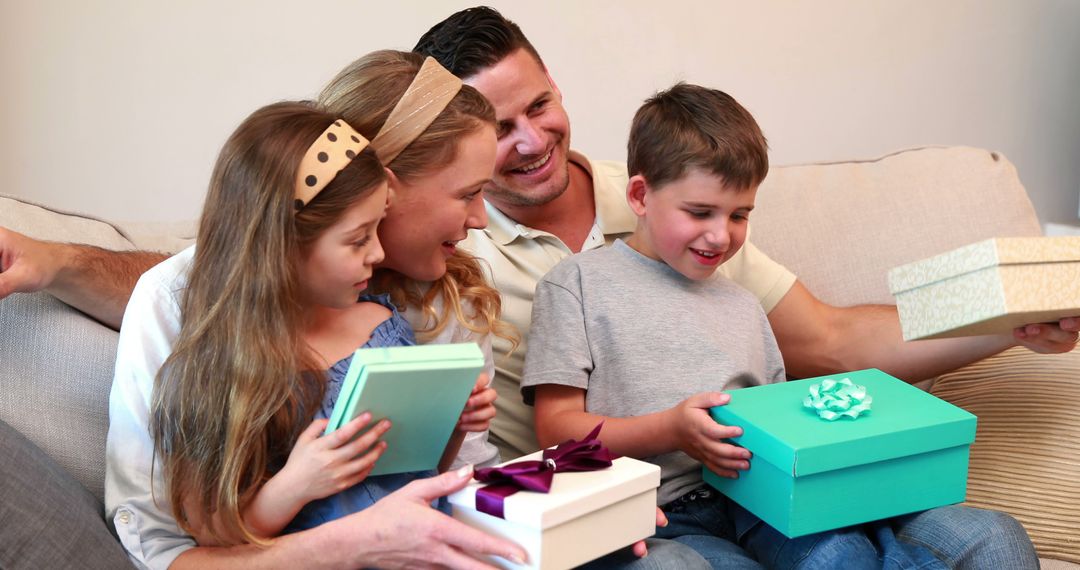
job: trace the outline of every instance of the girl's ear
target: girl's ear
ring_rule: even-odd
[[[649,190],[647,182],[642,175],[634,175],[629,180],[626,193],[627,201],[631,208],[638,217],[644,216],[646,212],[646,197]]]

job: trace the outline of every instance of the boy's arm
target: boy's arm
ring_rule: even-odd
[[[745,449],[721,441],[742,434],[741,428],[717,424],[708,413],[709,408],[727,403],[731,398],[728,394],[709,392],[697,394],[666,410],[640,416],[616,418],[589,413],[585,410],[585,391],[574,387],[552,384],[542,384],[535,387],[535,421],[537,437],[542,447],[548,447],[569,439],[580,439],[600,422],[604,422],[599,438],[613,454],[638,458],[643,458],[676,451],[683,451],[722,476],[735,477],[737,470],[749,469],[750,453]]]
[[[14,293],[24,293],[44,290],[101,322],[115,329],[119,328],[127,302],[140,275],[166,258],[164,254],[140,251],[112,251],[85,245],[39,241],[13,231],[0,228],[0,299]]]

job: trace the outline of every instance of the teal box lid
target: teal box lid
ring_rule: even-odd
[[[898,458],[971,443],[975,438],[976,416],[874,368],[823,377],[752,387],[730,391],[731,399],[727,405],[711,408],[711,415],[718,423],[742,427],[744,434],[731,441],[753,451],[755,461],[766,461],[795,477],[805,476],[858,465]],[[803,400],[809,393],[810,386],[827,378],[838,380],[845,378],[865,387],[873,399],[871,410],[857,419],[822,420],[811,410],[803,407]]]
[[[392,426],[382,439],[388,446],[370,474],[378,475],[435,469],[484,364],[483,353],[475,343],[459,343],[360,349],[355,352],[325,432],[330,434],[366,410],[372,413],[371,426],[383,418],[390,418]]]

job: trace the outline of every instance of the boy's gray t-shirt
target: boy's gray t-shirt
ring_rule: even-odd
[[[586,389],[586,412],[613,417],[639,416],[668,409],[695,393],[731,389],[786,380],[782,358],[762,307],[752,294],[719,275],[701,282],[688,279],[664,263],[642,255],[620,240],[611,247],[580,253],[557,264],[537,285],[533,307],[531,332],[521,393],[530,405],[536,384],[557,384]],[[662,467],[662,481],[657,500],[661,506],[702,485],[701,464],[680,451],[644,458]]]

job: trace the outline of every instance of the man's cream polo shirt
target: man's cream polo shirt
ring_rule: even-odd
[[[492,439],[500,449],[504,461],[534,451],[539,447],[534,436],[533,409],[522,402],[520,387],[530,328],[532,305],[536,283],[557,263],[573,253],[560,239],[549,233],[532,229],[517,223],[488,203],[489,226],[484,230],[473,230],[461,246],[486,261],[492,282],[502,295],[502,318],[514,326],[521,336],[521,344],[508,356],[509,342],[496,337],[493,344],[496,372],[493,384],[498,394],[497,413],[491,425]],[[571,151],[569,160],[592,174],[597,218],[581,250],[588,250],[611,244],[617,239],[629,236],[635,228],[637,219],[626,202],[625,193],[628,177],[624,163],[609,161],[590,161],[582,154]],[[795,275],[768,257],[747,241],[736,255],[720,267],[719,271],[756,295],[768,314],[795,282]]]

